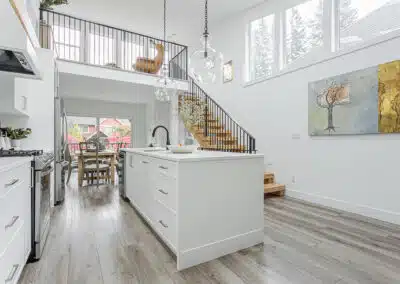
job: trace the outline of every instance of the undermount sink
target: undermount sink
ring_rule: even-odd
[[[166,151],[166,149],[158,148],[149,148],[147,149],[142,150],[145,152],[159,152]]]

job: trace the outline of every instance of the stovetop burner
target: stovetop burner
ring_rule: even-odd
[[[34,156],[38,156],[43,154],[43,150],[16,150],[12,149],[6,150],[0,149],[0,157],[17,157]]]

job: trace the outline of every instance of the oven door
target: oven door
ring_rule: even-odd
[[[53,191],[54,185],[54,169],[52,165],[50,165],[42,170],[36,172],[35,195],[35,233],[34,254],[36,259],[39,259],[40,257],[49,232],[51,215],[51,198],[50,196]]]

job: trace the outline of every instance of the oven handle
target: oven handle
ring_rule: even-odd
[[[48,168],[47,169],[42,171],[41,174],[42,178],[43,177],[49,174],[54,171],[54,168],[52,167]]]

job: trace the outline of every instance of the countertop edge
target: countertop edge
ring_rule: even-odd
[[[32,161],[33,158],[31,157],[3,157],[5,158],[0,158],[1,159],[11,159],[10,163],[3,165],[2,166],[0,162],[0,173],[3,172],[5,172],[13,168],[19,167],[20,166],[28,162]]]
[[[246,159],[251,159],[264,158],[264,154],[252,154],[234,153],[231,154],[241,154],[243,155],[236,155],[220,157],[195,157],[191,158],[189,157],[185,157],[185,159],[181,159],[172,157],[167,157],[159,155],[158,156],[156,151],[155,153],[149,152],[144,152],[141,150],[128,149],[124,149],[125,152],[133,153],[144,156],[161,159],[180,163],[191,162],[213,161],[231,160]],[[213,152],[211,151],[206,151],[209,152]],[[178,155],[180,154],[175,154]]]

